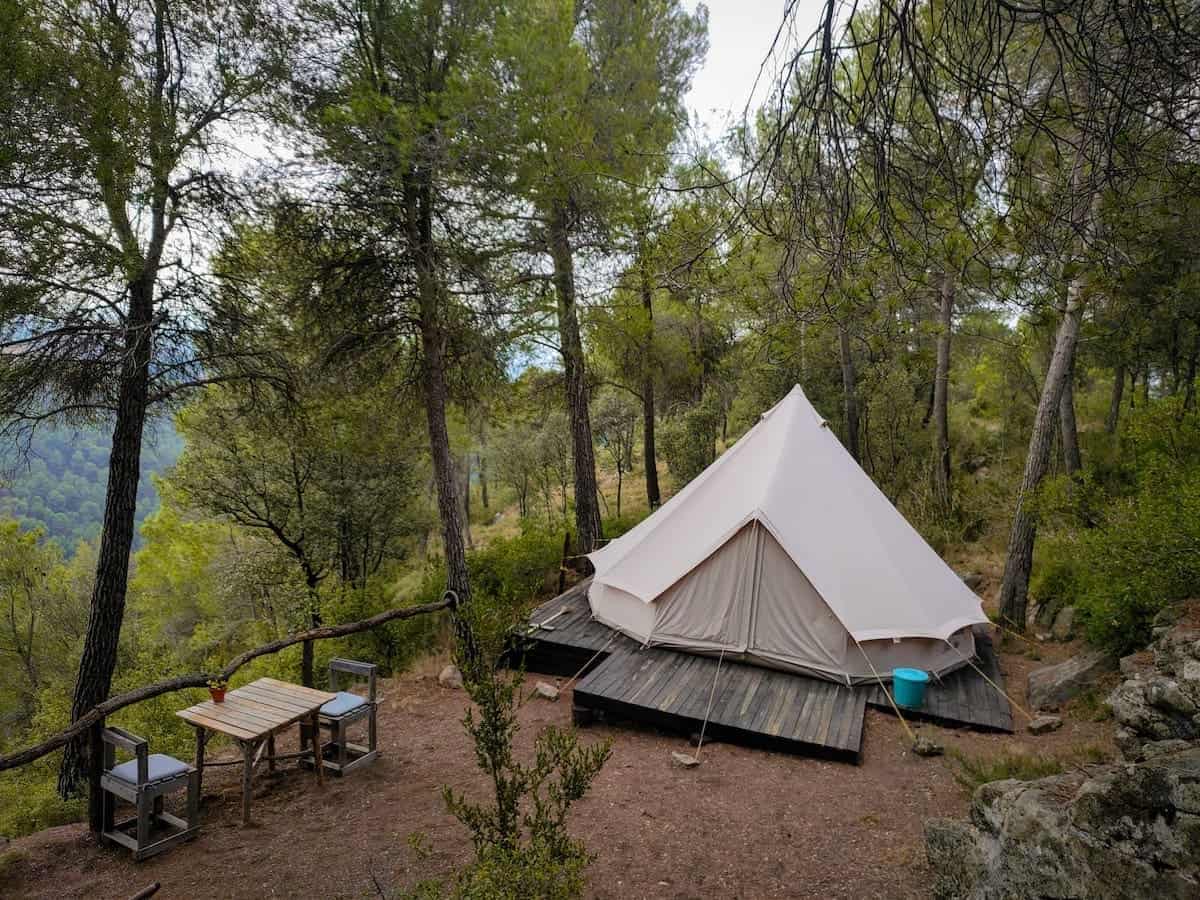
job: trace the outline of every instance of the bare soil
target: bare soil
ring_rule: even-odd
[[[901,723],[887,713],[868,711],[862,765],[822,761],[719,744],[705,745],[698,769],[685,770],[672,766],[671,751],[691,751],[683,737],[603,723],[584,730],[585,740],[613,739],[613,757],[571,818],[571,828],[597,856],[589,871],[589,896],[597,898],[787,897],[792,898],[926,897],[929,874],[923,847],[922,822],[929,817],[964,815],[970,798],[955,776],[961,766],[952,758],[915,758]],[[465,830],[446,812],[439,790],[448,783],[482,798],[486,789],[460,722],[467,703],[464,693],[441,688],[427,673],[388,681],[380,714],[381,759],[374,765],[318,788],[313,773],[292,768],[272,777],[256,776],[253,827],[240,826],[238,767],[206,770],[202,833],[193,842],[136,865],[123,850],[94,847],[82,826],[65,826],[12,842],[0,898],[127,898],[153,881],[162,882],[159,898],[368,897],[450,874],[470,856]],[[1083,744],[1111,747],[1110,723],[1073,719],[1068,711],[1064,729],[1048,736],[988,735],[923,725],[919,731],[946,746],[976,757],[1012,750],[1065,755]],[[522,710],[521,746],[526,752],[540,725],[570,723],[569,690],[555,703],[531,699]],[[1014,698],[1023,705],[1024,676],[1030,667],[1052,662],[1005,652],[1001,662]],[[430,852],[415,851],[412,836],[417,835]],[[1056,647],[1046,655],[1064,656],[1070,648]]]

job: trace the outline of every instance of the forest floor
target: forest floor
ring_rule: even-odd
[[[964,760],[982,761],[1009,754],[1076,760],[1112,752],[1111,722],[1095,720],[1094,705],[1067,709],[1062,730],[1045,736],[980,734],[925,725],[919,731],[946,746],[948,755],[930,760],[913,756],[899,720],[873,709],[867,715],[862,763],[857,766],[716,744],[705,745],[698,769],[674,768],[670,752],[690,750],[685,739],[655,731],[599,724],[584,730],[584,741],[612,738],[613,754],[588,796],[575,807],[569,825],[597,857],[588,871],[588,895],[595,898],[744,897],[895,898],[927,896],[929,878],[921,822],[931,817],[964,815],[970,792],[959,782]],[[1,849],[0,896],[39,898],[127,898],[153,881],[161,882],[160,898],[384,896],[428,878],[448,878],[471,854],[466,832],[446,811],[440,792],[445,783],[482,799],[487,789],[460,721],[468,703],[463,692],[439,687],[434,676],[439,661],[431,658],[418,670],[385,683],[379,733],[382,756],[373,766],[318,787],[312,773],[294,768],[255,778],[254,826],[240,826],[239,768],[227,767],[206,771],[201,834],[192,842],[138,865],[123,850],[95,848],[80,824],[33,834]],[[518,748],[526,754],[539,727],[570,722],[569,690],[556,703],[530,699],[521,710]],[[1002,667],[1014,699],[1023,704],[1028,668],[1065,658],[1074,647],[1046,644],[1036,662],[1023,655],[1002,652]]]

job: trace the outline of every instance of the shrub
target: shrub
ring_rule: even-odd
[[[469,830],[476,858],[459,875],[453,895],[471,898],[574,898],[582,895],[584,869],[591,859],[583,844],[566,831],[566,818],[572,805],[584,796],[611,753],[611,741],[582,746],[573,730],[548,726],[536,737],[532,763],[520,763],[513,754],[513,740],[519,728],[518,716],[523,680],[520,673],[501,672],[494,663],[509,625],[503,608],[482,598],[463,614],[482,652],[470,657],[459,646],[456,658],[463,673],[466,691],[477,708],[467,710],[463,723],[473,742],[477,763],[494,789],[489,800],[476,803],[447,785],[442,792],[449,811]]]
[[[681,488],[702,472],[715,458],[715,444],[721,430],[722,412],[719,399],[714,392],[708,391],[699,403],[680,412],[674,413],[663,420],[658,429],[658,450],[669,467],[677,485]]]
[[[957,749],[951,749],[948,754],[960,765],[960,770],[955,773],[956,781],[972,792],[981,785],[990,782],[1011,779],[1030,781],[1058,774],[1075,765],[1106,762],[1110,756],[1101,746],[1090,744],[1076,747],[1059,756],[1015,751],[1003,751],[995,755],[977,757],[968,755]]]

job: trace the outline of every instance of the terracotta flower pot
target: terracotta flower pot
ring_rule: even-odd
[[[211,697],[214,702],[219,703],[223,702],[225,698],[226,689],[209,688],[209,692]]]

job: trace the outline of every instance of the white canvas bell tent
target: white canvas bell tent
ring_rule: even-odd
[[[588,598],[595,618],[641,642],[742,659],[771,667],[804,672],[847,683],[890,677],[893,668],[905,666],[943,674],[974,656],[973,625],[987,622],[978,599],[881,493],[797,386],[734,445],[661,508],[623,536],[588,556],[596,569]]]

